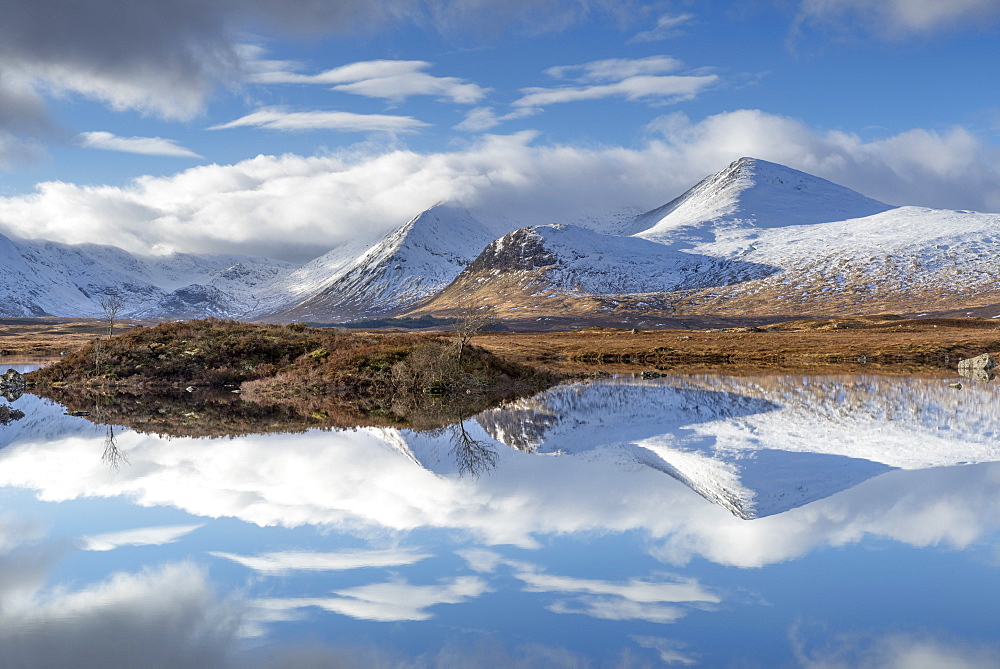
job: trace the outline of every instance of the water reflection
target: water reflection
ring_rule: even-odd
[[[0,429],[0,485],[9,503],[0,519],[1,665],[54,666],[74,655],[130,666],[143,646],[163,655],[163,666],[222,666],[271,659],[411,666],[449,666],[459,653],[473,666],[659,666],[672,663],[802,665],[828,661],[827,651],[858,659],[893,652],[912,629],[943,630],[922,649],[957,659],[996,657],[988,623],[998,610],[989,594],[1000,582],[995,568],[1000,527],[1000,409],[993,386],[971,384],[958,393],[945,380],[898,377],[677,377],[647,381],[623,379],[564,386],[496,408],[442,430],[418,432],[387,427],[249,435],[231,439],[165,438],[64,415],[64,407],[27,395],[15,403],[26,417]],[[852,630],[860,642],[855,650],[829,645]],[[130,639],[120,647],[89,648],[123,633]],[[296,640],[307,637],[323,641],[304,650]],[[800,621],[824,621],[825,634]]]

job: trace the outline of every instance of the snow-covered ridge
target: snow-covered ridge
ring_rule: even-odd
[[[102,315],[99,299],[109,294],[126,297],[125,315],[189,315],[242,316],[252,307],[256,295],[268,284],[293,268],[291,264],[276,260],[220,254],[174,254],[166,256],[138,256],[115,247],[90,244],[70,245],[44,241],[18,240],[0,236],[0,262],[5,270],[0,275],[0,316],[31,316],[54,315],[93,317]],[[165,305],[172,303],[177,308],[165,313]],[[201,305],[191,310],[194,303]]]

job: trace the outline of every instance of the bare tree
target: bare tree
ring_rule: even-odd
[[[103,311],[108,330],[108,338],[112,338],[114,324],[117,319],[119,314],[126,304],[126,299],[120,295],[114,294],[110,294],[100,297],[99,303]]]
[[[455,332],[459,342],[459,349],[457,361],[460,368],[465,350],[473,336],[495,321],[492,309],[488,307],[477,308],[471,305],[466,305],[461,308],[454,324]]]

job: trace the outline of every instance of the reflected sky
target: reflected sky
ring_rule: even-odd
[[[673,376],[653,381],[621,379],[571,384],[485,412],[455,429],[418,433],[378,427],[209,439],[159,437],[114,427],[117,464],[106,458],[109,427],[64,414],[63,407],[27,394],[12,404],[27,414],[0,431],[0,666],[418,666],[565,666],[569,667],[728,666],[976,666],[998,657],[994,626],[1000,557],[1000,410],[994,385],[970,383],[956,392],[946,379],[864,376]],[[490,452],[488,468],[472,473],[455,450],[470,442]]]

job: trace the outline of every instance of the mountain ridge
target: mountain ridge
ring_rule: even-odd
[[[183,254],[165,257],[140,257],[112,247],[18,240],[0,237],[0,256],[8,270],[0,280],[0,316],[100,316],[99,296],[109,294],[129,295],[128,315],[151,317],[222,317],[279,321],[344,322],[382,317],[453,317],[473,308],[524,330],[591,324],[655,327],[677,322],[765,321],[798,317],[832,317],[883,312],[1000,315],[1000,290],[993,286],[1000,255],[1000,215],[888,205],[807,173],[758,159],[740,158],[662,206],[640,214],[626,209],[581,220],[584,225],[540,224],[522,227],[498,211],[474,213],[454,203],[438,203],[372,243],[352,242],[336,248],[300,267],[264,258]]]

